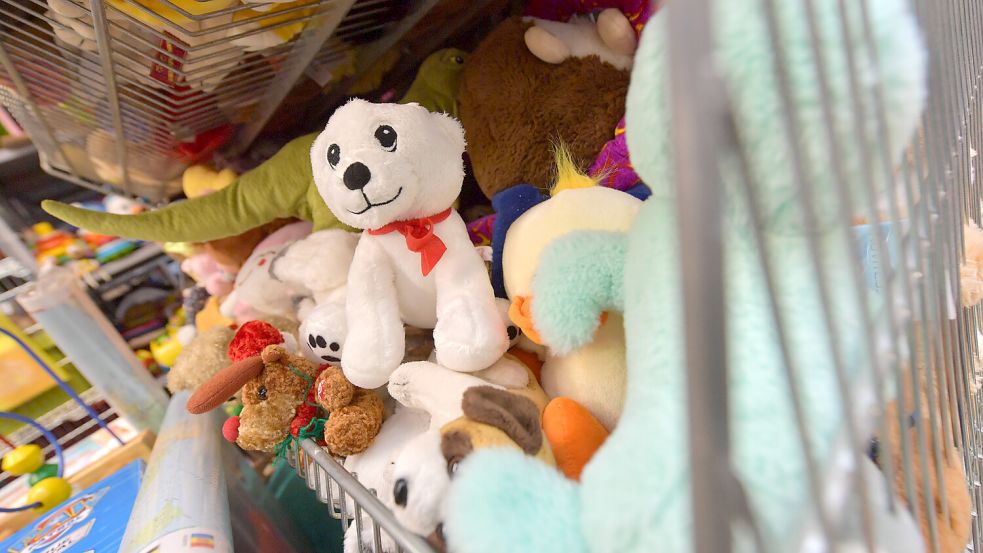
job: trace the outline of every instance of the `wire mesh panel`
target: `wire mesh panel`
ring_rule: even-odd
[[[323,449],[310,439],[306,439],[288,451],[288,461],[296,469],[298,476],[304,479],[319,501],[327,505],[330,515],[341,522],[345,535],[346,551],[356,551],[360,553],[433,553],[434,549],[422,538],[406,530],[396,519],[391,511],[377,498],[377,490],[368,489],[359,482],[357,474],[350,473]]]
[[[264,2],[231,0],[3,0],[0,4],[0,99],[23,124],[38,146],[45,170],[74,182],[107,190],[99,184],[109,184],[124,192],[156,201],[179,193],[181,172],[189,165],[206,158],[219,146],[235,154],[250,144],[315,55],[323,63],[351,59],[352,41],[387,29],[394,6],[389,0],[363,0],[353,7],[353,0],[304,0]]]
[[[698,1],[668,4],[674,138],[688,364],[693,540],[697,551],[772,550],[956,551],[983,547],[979,516],[981,451],[978,349],[979,296],[969,297],[977,279],[974,243],[981,206],[975,178],[980,128],[980,5],[964,0],[762,0],[755,2]],[[748,319],[755,320],[757,336],[748,332]]]

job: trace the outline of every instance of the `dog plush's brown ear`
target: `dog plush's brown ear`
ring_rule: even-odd
[[[537,453],[542,448],[543,438],[539,409],[531,399],[489,386],[476,386],[465,391],[462,401],[462,408],[465,415],[472,420],[493,426],[500,429],[526,453],[531,455]]]
[[[253,356],[228,366],[217,373],[210,379],[198,387],[187,402],[187,410],[193,414],[199,414],[207,412],[221,405],[239,390],[250,380],[261,374],[264,368],[263,360],[258,356]]]

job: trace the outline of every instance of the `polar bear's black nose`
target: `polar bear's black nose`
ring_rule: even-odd
[[[367,184],[371,177],[371,172],[367,166],[360,162],[355,162],[348,166],[344,173],[343,178],[344,184],[351,190],[362,190]]]

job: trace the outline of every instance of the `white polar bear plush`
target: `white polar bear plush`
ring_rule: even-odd
[[[460,124],[448,115],[432,113],[417,104],[376,104],[354,99],[337,110],[312,146],[311,157],[316,188],[339,221],[362,230],[348,277],[346,307],[348,335],[343,348],[342,366],[347,378],[358,387],[375,388],[384,385],[403,359],[405,347],[404,323],[418,328],[433,329],[436,359],[442,366],[461,372],[474,372],[488,367],[502,356],[509,345],[505,327],[495,308],[494,297],[484,263],[470,241],[463,220],[451,206],[459,194],[463,180],[464,133]]]

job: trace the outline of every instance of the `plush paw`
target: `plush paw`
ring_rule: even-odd
[[[374,389],[386,384],[389,377],[402,361],[405,348],[405,336],[401,325],[395,330],[374,333],[356,325],[350,330],[342,349],[342,368],[347,379],[356,386],[368,389]]]
[[[610,48],[617,53],[630,56],[634,54],[637,47],[637,38],[635,32],[627,18],[620,10],[613,8],[607,8],[600,13],[597,20],[597,30],[603,42]]]
[[[342,408],[330,414],[324,430],[324,439],[329,451],[334,455],[345,457],[361,453],[367,449],[379,431],[379,422],[375,414],[359,408],[350,406]]]
[[[541,27],[533,26],[526,31],[524,37],[525,43],[532,54],[544,62],[552,64],[560,64],[571,55],[570,50],[564,42]]]
[[[434,330],[434,340],[437,363],[449,369],[464,372],[474,372],[488,367],[500,358],[508,348],[508,336],[503,322],[494,303],[484,303],[468,297],[458,297],[439,307],[437,324]]]
[[[315,381],[315,399],[327,412],[334,412],[350,404],[356,390],[337,367],[327,367],[318,377]]]
[[[427,363],[425,362],[415,362],[401,364],[390,376],[387,387],[387,391],[392,398],[401,404],[407,406],[415,406],[412,400],[414,390],[412,384],[415,372],[414,367],[418,363]]]

